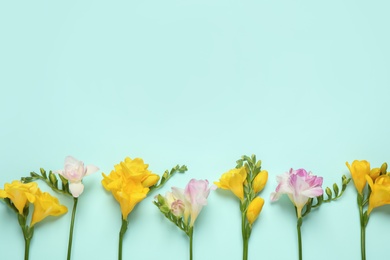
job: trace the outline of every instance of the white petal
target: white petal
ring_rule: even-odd
[[[86,176],[96,172],[100,169],[96,166],[94,165],[87,165],[86,168],[86,174],[85,174]]]
[[[84,185],[80,182],[75,182],[77,183],[70,183],[69,185],[69,189],[73,197],[77,198],[78,197],[81,195],[84,189]]]

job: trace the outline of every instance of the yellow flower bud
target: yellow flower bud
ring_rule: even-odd
[[[349,169],[354,183],[357,190],[359,194],[362,194],[364,188],[367,182],[365,177],[366,175],[370,175],[370,164],[368,161],[364,160],[358,161],[359,160],[354,160],[351,166],[347,161],[346,164]]]
[[[264,204],[264,199],[260,198],[261,197],[256,197],[249,205],[247,210],[246,215],[248,222],[252,225],[255,221],[259,215],[261,211]]]
[[[230,190],[241,200],[243,200],[244,196],[244,192],[243,188],[247,175],[247,173],[244,167],[242,167],[237,169],[233,169],[223,174],[220,179],[219,182],[214,182],[215,185],[219,188]]]
[[[150,187],[156,184],[160,178],[161,177],[155,174],[151,174],[145,178],[146,179],[142,181],[142,185],[145,187]]]
[[[265,186],[268,179],[268,172],[266,170],[262,170],[255,178],[253,181],[253,187],[255,194],[256,194],[262,190]]]
[[[369,175],[374,182],[378,176],[379,177],[381,173],[381,169],[379,168],[375,168],[371,169],[371,170]]]

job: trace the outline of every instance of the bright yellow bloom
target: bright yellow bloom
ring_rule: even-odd
[[[354,160],[351,166],[347,161],[346,164],[349,169],[354,183],[357,190],[359,194],[362,194],[364,188],[366,184],[366,175],[370,175],[370,164],[368,161],[364,160],[358,161],[359,160]]]
[[[59,204],[59,200],[55,197],[51,196],[50,194],[46,192],[41,192],[38,188],[38,190],[35,197],[36,197],[34,204],[34,210],[33,212],[30,226],[32,227],[33,226],[48,216],[58,216],[63,214],[67,212],[67,208],[64,206]]]
[[[252,225],[255,221],[259,215],[261,211],[264,204],[264,199],[260,198],[261,197],[256,197],[249,205],[247,210],[246,215],[248,222]]]
[[[266,170],[262,170],[255,178],[253,181],[253,187],[255,194],[256,194],[262,190],[265,186],[268,179],[268,172]]]
[[[123,219],[127,219],[128,214],[134,209],[135,205],[144,199],[147,195],[149,191],[149,188],[157,183],[159,179],[158,175],[154,174],[148,170],[148,164],[144,164],[143,160],[139,158],[131,159],[128,156],[124,161],[119,164],[114,166],[114,170],[107,176],[103,173],[103,177],[102,184],[106,190],[111,191],[114,197],[120,205]]]
[[[34,182],[25,184],[20,182],[21,181],[13,181],[11,184],[7,183],[4,186],[4,190],[0,190],[0,198],[9,198],[17,209],[19,213],[19,214],[23,215],[23,210],[27,205],[28,207],[28,203],[33,203],[35,200],[35,193],[37,192],[38,188],[37,184]]]
[[[244,167],[242,167],[238,169],[235,168],[223,174],[220,179],[219,182],[214,182],[215,185],[219,188],[231,190],[240,200],[243,200],[244,196],[243,186],[247,176],[247,173]]]
[[[367,213],[370,214],[370,213],[374,208],[382,206],[388,204],[390,204],[390,176],[386,175],[382,175],[377,178],[376,179],[374,184],[372,180],[368,175],[366,178],[369,185],[371,189],[371,193],[369,199],[369,205]]]

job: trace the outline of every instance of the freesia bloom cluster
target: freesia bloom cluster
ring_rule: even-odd
[[[209,182],[206,180],[201,180],[191,179],[184,189],[181,189],[176,187],[172,187],[172,192],[167,192],[165,196],[157,195],[154,203],[167,218],[186,233],[190,239],[190,251],[189,249],[190,260],[192,260],[193,254],[192,245],[194,224],[203,206],[207,205],[207,199],[211,190],[215,189],[215,186],[209,187]]]
[[[84,190],[84,185],[82,184],[82,180],[84,177],[96,172],[100,169],[94,165],[88,165],[84,167],[84,163],[78,160],[71,156],[65,157],[64,168],[65,169],[56,171],[59,174],[69,181],[69,189],[73,197],[77,198],[81,195]]]
[[[106,190],[111,192],[120,205],[123,219],[127,219],[129,213],[133,210],[136,205],[146,197],[150,189],[149,188],[157,183],[160,178],[159,175],[155,174],[148,170],[148,164],[145,164],[143,160],[139,158],[131,159],[128,156],[125,160],[114,166],[114,168],[108,176],[103,173],[102,185]]]
[[[33,211],[30,225],[31,227],[44,219],[48,216],[58,216],[63,214],[67,212],[67,208],[59,203],[58,199],[52,196],[48,193],[40,190],[35,182],[31,183],[24,184],[19,181],[13,181],[11,184],[7,183],[4,186],[4,190],[0,190],[0,198],[8,198],[13,206],[17,209],[18,214],[24,216],[25,208],[29,207],[30,203],[34,205],[34,211]]]
[[[207,205],[207,199],[211,190],[216,188],[213,186],[209,187],[209,182],[206,180],[201,180],[191,179],[184,189],[172,187],[172,192],[167,192],[165,196],[157,195],[157,201],[162,203],[158,207],[165,212],[169,211],[178,218],[183,218],[183,223],[189,227],[193,227],[194,223],[203,207],[203,206]]]
[[[248,257],[248,245],[252,227],[262,210],[265,200],[257,195],[263,190],[268,180],[268,172],[265,170],[261,170],[261,161],[256,161],[256,157],[254,154],[250,157],[244,155],[237,163],[236,167],[223,174],[218,182],[214,182],[217,187],[226,190],[230,190],[240,201],[240,208],[242,215],[242,225],[243,247],[243,259],[246,260]]]
[[[387,170],[387,163],[383,163],[380,168],[371,168],[369,162],[365,160],[355,160],[350,165],[347,161],[346,164],[351,174],[357,193],[357,202],[359,210],[361,233],[361,254],[362,260],[366,260],[365,241],[365,230],[369,220],[369,217],[373,209],[390,203],[390,174]],[[368,209],[364,210],[367,206],[368,202]],[[367,187],[368,182],[369,190]]]
[[[35,182],[25,184],[19,181],[13,181],[11,184],[7,183],[4,185],[4,189],[0,189],[0,198],[4,200],[7,205],[17,213],[19,225],[21,226],[25,242],[25,260],[29,259],[29,246],[34,233],[34,228],[37,223],[49,216],[58,216],[67,212],[67,208],[59,203],[58,199],[52,196],[48,193],[40,190]],[[29,210],[31,203],[33,206],[33,213],[32,213],[30,225],[27,225],[27,220],[29,216]]]
[[[290,199],[296,208],[298,218],[302,217],[301,216],[303,207],[307,204],[309,198],[314,198],[322,195],[323,191],[322,187],[323,179],[322,177],[318,177],[309,172],[304,169],[300,169],[296,170],[290,169],[290,171],[284,174],[277,177],[278,185],[275,191],[271,195],[271,201],[275,201],[279,199],[282,194],[286,194]]]
[[[383,163],[380,168],[371,168],[369,162],[365,160],[354,160],[350,165],[347,161],[346,164],[350,171],[354,184],[359,196],[361,197],[362,203],[368,199],[368,206],[367,215],[369,215],[373,209],[390,203],[390,174],[387,170],[387,163]],[[368,182],[369,190],[366,189]],[[361,204],[362,207],[367,204]]]

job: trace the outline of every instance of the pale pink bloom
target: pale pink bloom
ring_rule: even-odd
[[[301,212],[303,208],[310,198],[314,198],[323,194],[322,184],[324,178],[315,176],[303,169],[294,170],[290,168],[290,171],[284,174],[277,177],[278,185],[275,191],[271,193],[271,201],[277,201],[282,194],[287,194],[291,201],[296,206],[297,210],[298,217],[301,217]]]
[[[84,163],[78,160],[71,156],[66,156],[64,164],[64,169],[56,171],[57,173],[61,175],[69,181],[69,189],[72,195],[72,196],[76,198],[80,196],[84,189],[82,182],[83,177],[91,174],[98,171],[100,169],[93,165],[88,165],[84,167]]]
[[[191,179],[187,185],[184,190],[179,188],[173,187],[172,188],[173,195],[184,203],[184,218],[186,223],[188,223],[188,219],[190,216],[190,226],[192,227],[201,210],[203,206],[207,205],[207,199],[211,190],[213,190],[217,187],[213,186],[209,187],[209,182],[206,180],[201,180]]]

